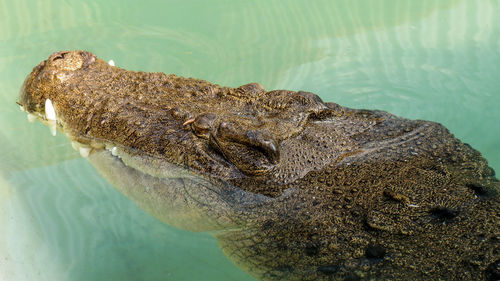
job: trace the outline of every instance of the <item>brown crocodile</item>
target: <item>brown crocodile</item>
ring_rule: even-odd
[[[499,181],[480,153],[457,139],[443,126],[435,122],[405,119],[382,111],[350,109],[334,103],[324,102],[315,94],[282,90],[266,91],[256,82],[235,88],[223,87],[201,80],[164,74],[129,71],[112,66],[87,51],[65,51],[55,53],[33,69],[23,85],[18,102],[30,116],[64,132],[78,150],[120,191],[161,221],[187,230],[211,232],[224,252],[232,261],[260,280],[500,280],[500,218]]]

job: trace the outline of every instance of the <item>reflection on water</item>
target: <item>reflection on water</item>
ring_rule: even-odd
[[[146,1],[125,3],[117,1],[16,1],[0,0],[0,124],[3,129],[0,135],[0,280],[253,280],[226,260],[210,235],[184,232],[157,222],[108,185],[87,162],[77,155],[63,136],[51,137],[47,128],[38,123],[29,124],[14,103],[21,83],[32,67],[54,51],[64,49],[89,49],[104,59],[114,59],[118,66],[130,69],[166,72],[206,79],[224,85],[235,86],[254,81],[260,82],[266,89],[283,88],[315,92],[324,99],[352,107],[379,108],[410,118],[427,119],[443,123],[460,138],[482,152],[494,168],[500,169],[500,132],[495,129],[500,118],[499,72],[500,56],[500,27],[495,20],[500,7],[497,0],[473,1],[372,1],[368,0],[346,1],[280,1],[211,1],[209,6],[206,1]]]
[[[84,159],[59,162],[55,165],[11,173],[8,184],[15,187],[15,191],[2,190],[1,194],[10,192],[5,208],[8,215],[3,217],[2,225],[5,229],[0,246],[6,250],[0,252],[8,257],[9,279],[2,280],[204,280],[204,276],[212,276],[214,280],[242,280],[246,276],[236,270],[232,272],[217,270],[221,266],[231,268],[231,264],[218,250],[215,242],[206,234],[198,234],[174,230],[169,226],[159,223],[150,216],[134,206],[130,201],[105,182]],[[42,278],[35,277],[43,271]],[[203,259],[210,255],[210,259]]]

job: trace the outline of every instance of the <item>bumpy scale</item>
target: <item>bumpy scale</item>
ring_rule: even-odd
[[[494,280],[499,279],[500,202],[498,193],[500,184],[480,153],[457,139],[443,126],[434,122],[404,119],[382,111],[356,110],[325,102],[312,93],[280,90],[267,92],[256,82],[236,88],[222,87],[200,80],[159,73],[132,72],[115,67],[85,51],[57,52],[35,68],[26,79],[18,102],[26,112],[46,123],[54,122],[70,139],[83,156],[87,157],[102,175],[140,206],[162,221],[186,229],[197,231],[211,231],[228,257],[255,277],[264,280]]]

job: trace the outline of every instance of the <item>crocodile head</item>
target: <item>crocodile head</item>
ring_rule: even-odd
[[[212,231],[223,250],[233,261],[257,277],[266,280],[329,280],[347,278],[375,277],[385,279],[449,279],[476,276],[483,278],[497,274],[499,213],[498,181],[480,153],[458,140],[442,125],[428,121],[404,119],[382,111],[356,110],[325,102],[312,93],[280,90],[267,92],[256,82],[236,88],[222,87],[200,80],[159,73],[134,72],[114,67],[86,51],[56,52],[35,68],[23,84],[18,103],[31,119],[38,119],[50,126],[52,131],[60,130],[72,141],[73,147],[91,162],[104,177],[141,207],[164,222],[189,230]],[[459,277],[455,272],[467,272]]]
[[[326,115],[340,115],[342,110],[338,107],[326,105],[312,93],[283,91],[266,92],[259,84],[253,83],[234,89],[211,84],[206,81],[156,73],[132,72],[115,67],[86,51],[65,51],[55,53],[34,68],[23,84],[18,102],[31,119],[38,119],[49,126],[54,134],[59,129],[72,141],[73,147],[90,160],[107,179],[151,213],[168,223],[193,230],[210,230],[234,224],[228,213],[248,211],[256,203],[280,196],[288,183],[303,176],[314,167],[298,166],[294,168],[283,164],[292,160],[300,164],[300,150],[293,146],[282,146],[283,141],[294,138],[302,132],[307,121]],[[212,214],[212,208],[218,211]]]

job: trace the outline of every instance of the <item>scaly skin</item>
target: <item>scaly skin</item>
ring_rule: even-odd
[[[80,146],[92,149],[88,158],[104,177],[140,206],[162,221],[186,229],[197,231],[211,231],[228,257],[255,277],[264,280],[492,280],[499,279],[500,202],[498,193],[500,185],[494,173],[480,153],[458,140],[443,126],[434,122],[404,119],[381,111],[355,110],[324,102],[314,94],[279,90],[267,92],[259,85],[254,83],[235,88],[222,87],[200,80],[156,73],[133,72],[114,67],[84,51],[56,52],[33,70],[24,83],[19,100],[24,109],[46,123],[44,101],[51,99],[57,116],[57,127]]]

